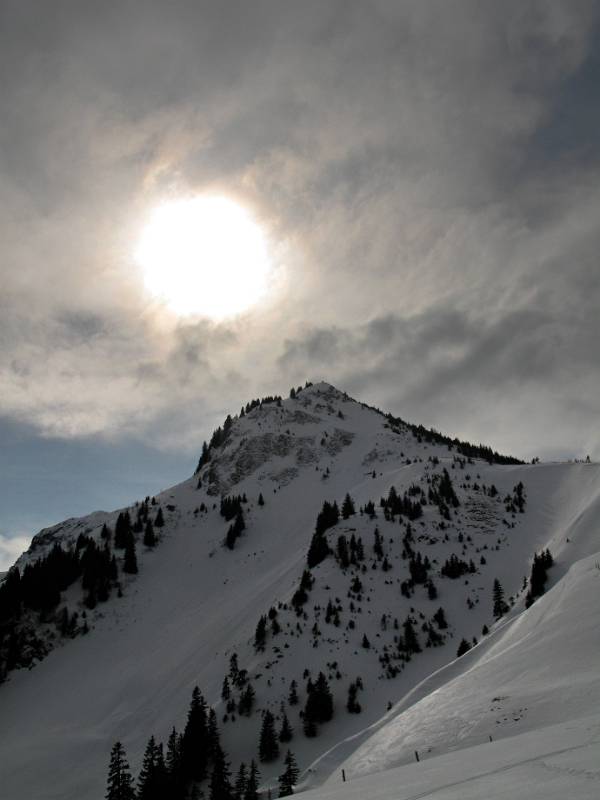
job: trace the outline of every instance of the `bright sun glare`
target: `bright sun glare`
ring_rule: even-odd
[[[227,318],[243,312],[255,304],[266,291],[270,268],[269,257],[265,235],[259,226],[243,208],[225,197],[200,196],[194,198],[169,201],[156,208],[142,233],[135,255],[143,271],[144,282],[148,291],[178,315],[199,315],[217,319]]]

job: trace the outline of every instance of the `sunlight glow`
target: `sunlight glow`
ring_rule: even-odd
[[[217,320],[237,315],[255,305],[266,291],[271,268],[265,234],[242,207],[225,197],[213,196],[199,196],[194,198],[169,201],[156,208],[142,233],[135,256],[142,269],[145,288],[177,315],[200,315]]]

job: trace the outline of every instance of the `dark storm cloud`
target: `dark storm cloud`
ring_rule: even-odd
[[[0,191],[2,244],[0,310],[0,412],[49,436],[151,437],[155,446],[194,448],[220,418],[253,396],[279,391],[315,374],[406,416],[524,453],[542,438],[548,454],[597,447],[587,432],[597,428],[599,283],[598,10],[596,2],[411,2],[336,0],[298,3],[267,1],[52,3],[10,0],[0,8]],[[131,254],[141,225],[153,205],[167,196],[209,189],[230,193],[252,208],[276,244],[277,288],[259,310],[226,324],[170,322],[146,296]]]

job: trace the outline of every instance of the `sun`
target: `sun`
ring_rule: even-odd
[[[261,228],[244,208],[228,198],[220,196],[198,196],[192,198],[173,200],[163,203],[154,210],[142,232],[135,253],[136,260],[142,269],[144,284],[148,292],[179,316],[197,315],[219,320],[237,315],[249,309],[259,301],[268,287],[271,266],[266,237]]]

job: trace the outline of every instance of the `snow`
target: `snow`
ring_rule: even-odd
[[[558,720],[581,719],[597,708],[600,695],[600,648],[597,638],[597,613],[600,579],[597,555],[577,561],[562,579],[527,611],[500,627],[478,647],[428,678],[396,707],[385,722],[342,765],[349,777],[366,774],[413,761],[415,749],[426,757],[487,741],[490,736],[495,740],[541,730]]]
[[[375,800],[479,800],[512,800],[519,798],[534,800],[597,800],[600,787],[600,715],[596,714],[516,735],[503,740],[482,744],[398,768],[390,769],[342,783],[341,773],[336,773],[336,782],[331,781],[323,788],[303,793],[304,800],[361,800],[365,797]]]
[[[506,780],[534,780],[539,764],[518,762],[527,747],[538,759],[552,758],[559,784],[575,787],[561,796],[578,797],[576,786],[594,782],[575,774],[597,744],[585,731],[585,717],[599,712],[600,648],[594,630],[600,574],[599,569],[600,468],[594,464],[491,466],[482,462],[454,468],[448,448],[418,442],[408,430],[393,431],[384,417],[324,383],[305,389],[297,399],[263,406],[234,421],[229,441],[202,473],[202,489],[193,477],[157,496],[167,519],[160,545],[152,552],[138,546],[139,575],[126,580],[123,599],[113,598],[90,614],[90,634],[60,643],[34,669],[14,672],[0,690],[0,795],[6,800],[98,798],[103,791],[109,750],[115,739],[122,739],[135,771],[150,734],[165,741],[172,726],[183,727],[192,689],[197,683],[218,712],[224,744],[236,769],[240,760],[255,757],[261,713],[224,724],[219,690],[234,650],[256,689],[258,709],[278,710],[294,677],[304,700],[303,669],[327,672],[335,697],[336,715],[315,740],[303,737],[297,709],[287,709],[295,732],[291,747],[303,772],[302,787],[325,785],[320,796],[335,796],[342,766],[349,778],[344,796],[369,782],[368,792],[387,799],[401,775],[415,797],[434,789],[443,769],[460,780],[470,777],[469,792],[505,765]],[[301,635],[293,635],[297,619],[292,610],[279,610],[282,633],[268,639],[266,653],[255,653],[251,643],[258,618],[272,606],[288,602],[299,582],[318,511],[324,499],[341,501],[349,491],[357,505],[385,496],[392,484],[400,491],[447,467],[462,503],[445,543],[437,509],[426,505],[423,523],[415,522],[415,548],[442,564],[451,552],[461,555],[458,530],[472,537],[464,557],[477,559],[478,573],[455,581],[435,576],[440,598],[431,602],[422,586],[409,601],[400,594],[399,581],[407,578],[399,523],[355,515],[329,532],[332,545],[340,533],[361,535],[368,553],[361,610],[350,614],[347,594],[351,577],[330,557],[317,567]],[[379,629],[383,612],[402,621],[412,606],[428,620],[440,605],[446,610],[452,636],[443,647],[424,650],[393,680],[382,678],[378,656],[395,631]],[[20,565],[49,550],[55,540],[71,545],[82,531],[98,538],[103,522],[114,525],[118,510],[69,521],[41,533]],[[525,612],[522,587],[534,552],[549,545],[558,563],[550,573],[551,590]],[[248,527],[232,553],[221,546],[228,525],[217,512],[220,493],[248,495],[244,513]],[[527,492],[526,514],[506,515],[503,504],[471,489],[459,489],[468,472],[477,483],[496,484],[502,498],[521,479]],[[492,626],[491,586],[497,576],[514,603],[509,615]],[[325,607],[329,598],[339,597],[344,609],[340,629],[314,618],[313,604]],[[371,569],[374,524],[378,524],[393,570]],[[366,689],[358,695],[364,712],[355,716],[345,712],[347,686],[360,674]],[[492,632],[462,659],[453,658],[460,638],[478,637],[485,622]],[[555,756],[550,727],[558,725],[574,750]],[[264,786],[273,785],[282,761],[263,769]],[[315,620],[323,633],[316,648],[310,632]],[[474,754],[490,775],[485,778],[476,775]],[[66,601],[76,608],[82,598],[70,590]],[[368,652],[359,647],[365,631],[373,646]],[[412,765],[415,748],[425,760]],[[216,481],[209,482],[210,466],[216,467]],[[262,491],[266,506],[255,503]],[[209,512],[196,511],[204,501]]]

